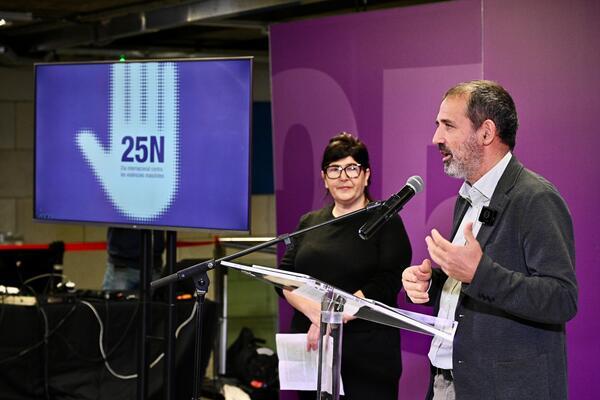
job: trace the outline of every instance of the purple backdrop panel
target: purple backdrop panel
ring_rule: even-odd
[[[424,239],[432,227],[439,228],[444,235],[450,233],[453,204],[462,181],[448,178],[444,173],[440,155],[436,147],[431,142],[435,128],[434,122],[437,114],[443,93],[456,82],[481,78],[481,63],[463,65],[400,69],[389,69],[384,72],[383,145],[383,167],[385,178],[382,185],[384,197],[391,195],[412,175],[421,175],[425,181],[425,190],[412,200],[401,213],[407,228],[411,235],[415,262],[427,256]]]
[[[420,175],[425,181],[425,190],[412,200],[401,213],[407,229],[411,234],[414,263],[428,257],[424,238],[434,226],[447,237],[450,233],[452,212],[460,181],[455,179],[450,179],[444,174],[440,154],[436,146],[431,143],[435,127],[434,123],[443,93],[456,82],[480,78],[482,67],[481,64],[398,69],[384,70],[383,111],[383,168],[385,175],[382,186],[384,198],[395,192],[410,175]],[[431,338],[427,336],[402,332],[403,363],[405,367],[400,386],[402,399],[416,399],[424,397],[428,379],[429,364],[427,355]],[[430,313],[431,309],[426,307],[410,305],[400,296],[401,307],[419,312]]]
[[[284,168],[276,168],[275,178],[276,188],[286,210],[286,214],[290,214],[289,206],[294,203],[294,199],[301,199],[301,206],[296,213],[292,213],[296,224],[301,214],[321,205],[325,192],[324,185],[320,177],[320,158],[322,150],[331,136],[337,132],[346,131],[356,133],[357,129],[354,112],[342,87],[330,76],[315,69],[298,68],[279,73],[273,80],[273,86],[277,88],[278,96],[282,96],[286,101],[273,103],[273,116],[274,124],[279,131],[286,132],[282,140],[276,140],[276,165]],[[289,202],[285,197],[288,192],[291,197]],[[295,169],[301,174],[296,177]]]
[[[286,137],[294,125],[303,125],[312,141],[313,157],[316,169],[328,138],[343,129],[360,136],[368,145],[372,160],[372,195],[381,197],[382,166],[382,145],[383,71],[388,68],[406,68],[437,65],[480,63],[481,53],[480,3],[472,0],[458,2],[394,9],[378,12],[362,13],[272,26],[270,35],[274,134],[275,162],[278,173],[275,180],[276,190],[282,190],[284,183],[282,164],[284,152]],[[278,233],[292,230],[299,217],[298,213],[282,213],[280,207],[287,210],[290,204],[278,196]],[[298,202],[308,205],[318,206],[322,204],[322,190],[313,191],[296,190],[294,195]],[[305,175],[303,184],[322,187],[318,181],[318,174]],[[294,149],[294,153],[305,170],[307,154]],[[457,24],[465,28],[456,30]]]
[[[430,146],[434,120],[441,96],[446,88],[457,81],[481,77],[481,1],[468,0],[305,21],[272,26],[270,34],[274,136],[275,179],[277,211],[277,230],[279,234],[293,231],[301,214],[323,205],[324,189],[319,176],[319,166],[323,148],[331,136],[342,130],[358,134],[370,149],[373,177],[372,194],[380,198],[400,189],[410,175],[418,174],[438,184],[428,197],[421,195],[412,201],[402,215],[417,251],[414,258],[422,256],[423,233],[430,224],[448,225],[447,212],[451,207],[459,182],[442,178],[442,166],[436,149]],[[403,332],[404,364],[404,376],[401,383],[401,398],[423,398],[428,380],[426,358],[429,337]],[[287,331],[289,324],[290,308],[282,301],[280,309],[280,331]],[[291,399],[290,394],[282,391],[282,398]]]
[[[318,178],[318,163],[325,140],[340,129],[355,130],[368,145],[373,158],[374,194],[387,196],[402,186],[408,176],[419,173],[426,180],[426,191],[411,202],[403,213],[415,250],[415,262],[424,254],[422,235],[434,225],[447,231],[454,192],[460,182],[442,177],[439,157],[430,142],[440,97],[446,88],[457,81],[482,77],[499,81],[514,95],[521,123],[515,153],[528,166],[553,181],[567,200],[573,215],[577,245],[577,270],[580,286],[580,312],[569,326],[570,395],[577,399],[593,399],[594,360],[600,356],[600,348],[591,345],[600,326],[595,310],[600,301],[600,276],[593,271],[600,261],[599,234],[600,217],[590,207],[600,202],[600,162],[591,143],[598,135],[594,118],[600,108],[600,79],[597,70],[600,60],[596,42],[600,34],[600,1],[578,0],[570,2],[549,2],[534,0],[453,1],[452,2],[279,25],[271,30],[273,90],[278,227],[279,233],[292,230],[300,214],[321,204],[322,188]],[[403,332],[404,364],[401,398],[419,398],[427,372],[423,362],[427,347],[424,336]],[[286,82],[294,76],[290,70],[310,70],[300,82]],[[282,308],[282,327],[289,311]]]
[[[499,81],[513,94],[519,113],[520,125],[515,153],[530,168],[542,174],[554,183],[569,204],[575,227],[577,270],[579,288],[579,313],[568,326],[570,399],[597,399],[596,360],[600,359],[600,346],[594,345],[600,326],[598,315],[600,276],[597,271],[600,260],[600,215],[592,209],[600,203],[600,163],[595,146],[599,135],[597,116],[600,109],[600,85],[598,39],[600,35],[600,2],[595,0],[553,1],[536,1],[505,0],[484,2],[484,77]],[[510,29],[504,24],[497,21],[510,21]]]

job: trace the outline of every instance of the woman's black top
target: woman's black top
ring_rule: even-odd
[[[399,216],[394,216],[369,240],[360,239],[358,229],[371,217],[371,213],[364,213],[348,219],[319,228],[293,238],[294,247],[287,249],[279,268],[309,275],[350,293],[362,290],[364,296],[396,307],[398,294],[401,288],[401,276],[404,269],[410,265],[412,251],[406,231]],[[374,398],[374,394],[380,399],[396,399],[398,380],[401,372],[400,341],[398,329],[356,318],[343,325],[342,379],[348,399]],[[301,218],[298,229],[308,227],[334,218],[332,214],[333,204],[309,213]],[[295,309],[291,325],[292,332],[306,333],[312,322],[300,312]]]

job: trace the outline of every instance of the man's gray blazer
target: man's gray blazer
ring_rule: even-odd
[[[528,170],[513,156],[495,189],[489,207],[498,213],[492,225],[483,224],[477,236],[484,253],[471,284],[463,284],[455,316],[458,326],[453,344],[453,371],[457,400],[525,399],[567,399],[567,366],[565,342],[565,323],[576,315],[577,307],[577,286],[574,270],[574,242],[571,218],[567,206],[553,185],[538,175]],[[434,269],[430,297],[437,313],[442,287],[447,277],[441,270]],[[453,236],[469,204],[459,197],[455,207]]]

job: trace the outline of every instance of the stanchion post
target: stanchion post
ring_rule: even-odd
[[[335,294],[333,289],[329,289],[323,297],[321,303],[321,318],[319,339],[318,362],[317,391],[317,400],[339,400],[340,396],[341,368],[342,341],[343,327],[343,314],[345,299],[340,296]]]

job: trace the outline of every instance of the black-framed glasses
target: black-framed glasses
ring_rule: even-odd
[[[325,168],[325,172],[326,176],[330,179],[338,179],[341,175],[343,170],[347,177],[351,179],[358,178],[360,175],[362,168],[360,164],[349,164],[343,167],[339,165],[332,164]]]

